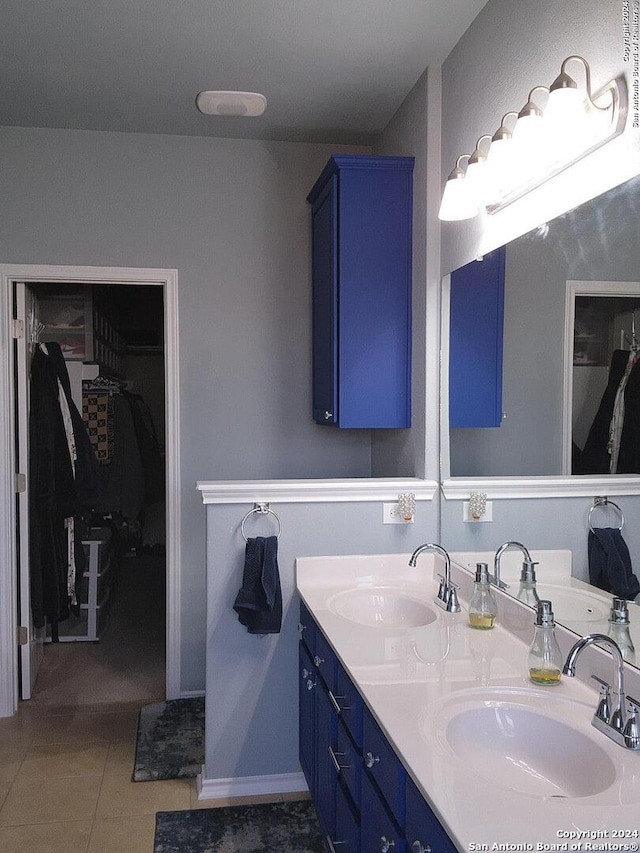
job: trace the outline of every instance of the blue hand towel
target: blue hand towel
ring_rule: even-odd
[[[254,634],[280,633],[282,617],[282,601],[277,556],[277,536],[248,538],[246,545],[242,587],[237,594],[233,607],[238,615],[240,623],[247,627],[248,632]]]
[[[619,529],[615,528],[596,528],[589,531],[588,540],[588,555],[590,583],[613,594],[614,596],[632,600],[640,593],[640,581],[633,573],[629,551]]]

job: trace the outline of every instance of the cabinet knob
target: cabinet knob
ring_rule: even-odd
[[[309,678],[306,683],[307,690],[310,691],[315,687],[315,682],[310,678]]]
[[[333,413],[328,411],[325,411],[324,415],[324,419],[327,420],[331,420],[333,417]]]
[[[431,849],[430,845],[423,845],[418,839],[412,843],[411,849],[412,853],[431,853]]]
[[[302,670],[302,678],[307,680],[312,673],[305,666]]]
[[[365,756],[365,763],[367,768],[371,769],[374,765],[380,761],[380,757],[368,751]]]
[[[381,853],[388,853],[391,848],[395,847],[395,841],[392,839],[387,839],[385,835],[380,838],[380,849]]]
[[[318,667],[325,662],[325,659],[320,657],[321,656],[316,655],[314,658],[314,664]]]

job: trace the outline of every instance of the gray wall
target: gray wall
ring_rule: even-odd
[[[380,502],[362,503],[270,504],[280,517],[282,529],[277,550],[283,599],[283,626],[280,634],[261,637],[250,635],[239,623],[232,607],[242,579],[244,544],[240,532],[240,521],[252,505],[207,506],[207,561],[210,568],[208,583],[206,734],[205,779],[224,779],[299,772],[297,719],[298,701],[298,625],[299,600],[295,592],[295,558],[299,556],[388,553],[409,553],[433,534],[435,508],[431,502],[418,502],[415,524],[382,526],[382,508]]]
[[[314,425],[310,417],[310,232],[306,195],[330,154],[345,147],[98,132],[5,128],[0,130],[0,171],[3,177],[0,198],[1,262],[81,265],[177,268],[179,280],[179,306],[182,480],[180,484],[182,507],[182,690],[203,689],[205,617],[205,515],[195,487],[196,480],[219,479],[371,476],[370,433],[333,430]]]
[[[374,153],[410,156],[415,158],[413,178],[413,246],[412,289],[412,426],[410,430],[372,431],[372,476],[425,476],[424,441],[426,404],[425,399],[426,354],[425,350],[426,302],[426,246],[425,242],[427,209],[427,126],[428,104],[427,71],[416,84],[374,146]]]

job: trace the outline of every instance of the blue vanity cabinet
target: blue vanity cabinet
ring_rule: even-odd
[[[393,748],[364,702],[357,688],[337,658],[326,638],[305,607],[301,603],[299,715],[300,759],[318,816],[328,853],[433,853],[455,853],[455,847],[409,776]]]
[[[451,273],[450,290],[449,393],[449,427],[456,428],[500,427],[502,420],[503,317],[504,311],[505,249],[502,247]]]
[[[413,158],[365,155],[332,156],[308,196],[312,211],[313,392],[313,419],[318,423],[347,428],[401,428],[410,426],[412,193]]]
[[[406,790],[406,806],[405,833],[407,844],[407,853],[457,853],[457,849],[451,841],[431,809],[411,779],[407,777]]]

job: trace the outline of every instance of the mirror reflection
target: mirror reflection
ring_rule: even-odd
[[[500,364],[502,376],[495,377],[501,391],[499,416],[494,426],[474,426],[475,411],[468,412],[470,426],[450,428],[450,476],[529,476],[596,473],[640,473],[640,408],[640,364],[636,371],[634,353],[640,328],[640,242],[636,236],[640,207],[640,178],[635,178],[503,247],[503,319],[496,332],[470,342],[468,328],[458,329],[451,317],[450,345],[473,371],[487,353],[502,349]],[[612,469],[609,429],[620,384],[624,377],[629,402],[617,432],[618,461]],[[451,276],[454,292],[456,272]]]
[[[637,222],[640,211],[640,176],[502,247],[482,261],[490,271],[487,304],[474,304],[464,326],[456,327],[455,299],[464,304],[466,294],[454,293],[457,271],[452,274],[449,320],[445,319],[443,334],[449,329],[449,361],[442,385],[449,388],[451,419],[449,423],[450,477],[621,475],[640,472],[640,365],[637,358],[640,339],[640,245]],[[615,596],[623,595],[628,601],[631,640],[636,649],[628,661],[640,666],[640,610],[633,590],[602,589],[596,578],[589,584],[571,576],[571,552],[567,552],[559,577],[545,575],[539,594],[558,604],[557,620],[579,634],[597,631],[608,634]],[[589,526],[615,530],[620,527],[617,513],[609,507]],[[456,394],[456,369],[461,366],[472,378],[464,392]],[[510,594],[517,595],[519,588],[519,566],[511,555]],[[491,399],[486,411],[480,412],[473,398],[473,386],[483,384],[482,399]],[[466,554],[458,562],[466,566],[476,555]]]

